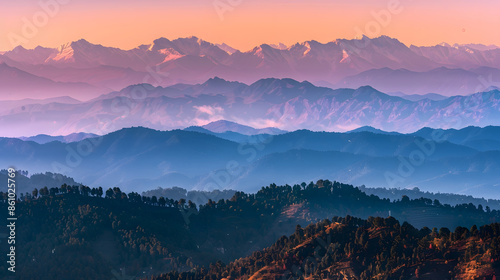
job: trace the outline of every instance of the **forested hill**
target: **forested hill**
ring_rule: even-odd
[[[16,230],[18,276],[25,279],[54,279],[63,274],[69,279],[111,279],[114,274],[121,271],[127,275],[145,277],[171,271],[186,271],[220,261],[227,263],[272,245],[280,236],[293,234],[297,224],[304,227],[311,223],[335,216],[349,215],[364,218],[375,216],[386,217],[390,215],[402,221],[408,221],[416,227],[446,227],[454,230],[458,225],[470,228],[474,225],[478,227],[500,220],[500,212],[471,204],[452,206],[428,199],[410,199],[406,197],[394,202],[373,195],[369,196],[353,186],[321,179],[316,183],[287,186],[269,185],[253,195],[237,191],[231,199],[215,201],[210,200],[207,204],[197,206],[192,202],[181,199],[177,201],[169,198],[142,196],[136,193],[124,193],[119,188],[107,189],[64,185],[59,188],[43,188],[23,197],[16,205],[19,226]],[[0,193],[0,207],[6,207],[7,193]],[[0,271],[6,272],[6,262],[0,262]],[[0,237],[6,236],[6,228],[0,228]],[[6,211],[0,211],[0,219],[5,219]]]
[[[237,260],[227,265],[218,262],[205,269],[199,269],[184,273],[172,272],[152,279],[157,280],[166,280],[181,279],[185,280],[216,279],[228,280],[233,279],[245,280],[250,279],[339,279],[462,279],[496,279],[496,275],[500,275],[500,224],[496,223],[478,228],[474,225],[470,230],[460,226],[452,232],[445,228],[431,230],[427,227],[420,230],[405,222],[401,225],[394,217],[385,218],[371,218],[364,220],[349,216],[345,218],[335,217],[331,220],[326,220],[310,225],[305,228],[298,226],[291,236],[283,236],[273,245],[248,257]]]
[[[29,171],[18,170],[16,174],[17,183],[16,186],[16,191],[19,197],[22,198],[27,194],[31,193],[34,189],[46,186],[49,188],[54,188],[59,187],[64,184],[71,185],[71,186],[76,185],[80,186],[81,184],[75,181],[73,178],[65,176],[61,174],[49,172],[41,173],[29,174]],[[5,169],[0,169],[0,182],[7,182],[8,176],[8,171]]]

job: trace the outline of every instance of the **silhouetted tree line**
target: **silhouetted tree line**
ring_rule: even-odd
[[[437,200],[444,204],[448,204],[452,205],[472,203],[477,206],[481,205],[487,209],[488,208],[500,210],[500,200],[496,199],[492,199],[478,198],[468,195],[463,195],[448,193],[433,193],[426,191],[425,192],[416,187],[411,189],[399,189],[393,188],[389,189],[383,188],[369,188],[365,186],[360,186],[359,189],[369,195],[372,194],[378,196],[382,198],[388,198],[392,200],[400,199],[403,195],[407,195],[408,197],[413,199],[420,198],[427,198],[433,200]]]
[[[394,202],[373,195],[369,196],[353,186],[324,180],[315,183],[279,186],[271,184],[253,195],[237,191],[231,199],[210,200],[202,206],[185,199],[174,200],[166,197],[143,196],[135,192],[124,193],[118,187],[106,189],[64,185],[57,188],[40,188],[19,196],[16,208],[19,221],[18,238],[19,271],[17,275],[30,279],[56,279],[62,274],[71,279],[112,279],[113,272],[123,268],[127,275],[144,277],[170,271],[186,275],[196,274],[249,255],[273,244],[282,236],[295,232],[297,224],[303,227],[328,217],[349,215],[364,218],[375,216],[387,217],[390,210],[393,217],[410,222],[418,227],[434,225],[438,228],[463,226],[469,229],[474,225],[480,227],[498,220],[499,212],[468,204],[452,206],[428,199],[410,199],[406,197]],[[0,207],[6,207],[7,194],[0,191]],[[250,267],[242,267],[238,273],[246,275]],[[5,263],[0,263],[0,270],[5,271]],[[268,258],[261,261],[265,264],[273,261]],[[7,213],[0,211],[0,218]]]

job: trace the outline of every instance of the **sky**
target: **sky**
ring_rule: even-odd
[[[0,51],[12,50],[18,44],[30,49],[39,46],[54,47],[83,38],[93,43],[125,49],[131,49],[143,44],[148,44],[159,37],[174,38],[195,36],[213,43],[225,43],[243,51],[264,43],[272,44],[281,42],[288,45],[309,40],[316,40],[324,43],[340,38],[352,39],[364,34],[370,37],[385,35],[395,38],[408,45],[434,45],[442,42],[453,43],[476,43],[500,45],[500,36],[496,35],[500,26],[500,0],[481,0],[477,1],[461,0],[358,0],[354,1],[338,0],[193,0],[186,1],[160,0],[19,0],[3,2],[0,14]]]

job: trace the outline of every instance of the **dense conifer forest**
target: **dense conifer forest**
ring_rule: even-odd
[[[395,201],[366,194],[356,187],[326,180],[315,182],[280,186],[272,184],[253,194],[237,192],[229,199],[214,201],[210,199],[206,204],[198,205],[187,199],[175,200],[167,197],[143,196],[135,192],[125,193],[118,188],[108,189],[63,185],[58,188],[39,188],[18,198],[16,209],[18,220],[17,234],[18,278],[23,279],[59,279],[63,274],[66,279],[112,279],[119,275],[141,278],[149,278],[164,274],[163,278],[198,279],[221,279],[217,277],[249,277],[263,269],[278,276],[296,265],[303,275],[321,277],[327,268],[329,277],[348,272],[334,266],[352,266],[352,275],[366,279],[378,274],[382,279],[409,275],[417,270],[425,272],[428,258],[443,258],[448,261],[452,274],[457,270],[467,268],[456,265],[468,263],[476,256],[481,256],[481,266],[489,258],[491,270],[497,262],[493,249],[497,241],[498,227],[494,223],[500,220],[500,212],[470,203],[452,206],[428,199],[410,199],[405,196]],[[320,250],[321,260],[314,265],[304,265],[316,247],[315,235],[330,239],[337,253],[333,257]],[[438,254],[434,247],[446,249],[448,259]],[[0,203],[6,207],[7,193],[0,193]],[[1,262],[1,271],[6,271],[5,262]],[[401,268],[402,263],[408,263],[408,267]],[[7,213],[1,212],[2,219]]]
[[[185,273],[174,272],[155,277],[154,280],[187,279],[344,279],[495,279],[500,272],[500,223],[471,228],[457,227],[452,233],[448,228],[432,229],[425,227],[420,230],[405,222],[401,224],[392,217],[387,218],[371,217],[367,220],[346,216],[345,218],[337,217],[310,225],[305,228],[298,226],[291,236],[283,236],[273,245],[248,257],[236,260],[227,265],[218,262],[205,269],[199,269]]]

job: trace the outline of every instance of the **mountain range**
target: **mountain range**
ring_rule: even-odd
[[[444,44],[428,47],[407,46],[396,39],[385,36],[376,38],[340,39],[326,43],[308,41],[288,46],[263,44],[247,51],[236,50],[225,44],[214,44],[195,37],[172,39],[160,38],[150,43],[128,50],[93,44],[83,39],[65,44],[57,48],[44,48],[26,49],[20,46],[0,55],[0,63],[5,63],[2,75],[18,75],[20,80],[33,79],[28,84],[35,86],[38,90],[20,91],[16,94],[19,98],[40,98],[42,91],[54,98],[57,91],[51,83],[69,83],[79,87],[72,96],[78,99],[87,100],[97,96],[105,91],[119,90],[132,84],[149,83],[159,87],[182,83],[200,83],[215,76],[247,83],[253,83],[260,79],[271,77],[311,81],[315,84],[333,87],[357,87],[369,84],[382,91],[393,91],[397,84],[397,90],[409,94],[419,94],[436,93],[446,95],[471,94],[499,84],[500,49],[494,46],[472,45],[450,45]],[[394,86],[377,81],[381,76],[385,80],[390,79],[390,75],[395,75],[394,79],[410,80],[410,83],[397,82]]]
[[[308,82],[299,82],[292,79],[262,79],[250,85],[227,81],[220,78],[212,78],[201,84],[178,84],[167,87],[157,87],[147,84],[133,85],[119,91],[115,91],[84,102],[75,102],[71,100],[67,103],[61,100],[18,104],[11,102],[11,109],[0,113],[0,125],[4,127],[3,136],[27,136],[39,134],[60,135],[82,132],[102,135],[125,127],[142,126],[162,130],[204,125],[217,120],[226,120],[257,128],[272,127],[288,131],[307,129],[319,131],[347,131],[364,126],[369,126],[386,131],[397,131],[403,133],[414,132],[424,127],[447,128],[461,128],[472,125],[477,126],[500,125],[500,90],[494,88],[468,96],[455,96],[436,101],[428,99],[413,101],[399,97],[387,95],[369,86],[365,86],[355,89],[333,89],[315,86]],[[276,134],[270,130],[268,134]],[[16,108],[13,104],[21,105]]]
[[[77,142],[88,138],[98,137],[98,135],[89,133],[73,133],[68,135],[62,136],[52,136],[44,134],[40,134],[35,136],[25,137],[19,137],[19,139],[26,141],[32,141],[41,144],[50,143],[48,142],[56,141],[60,142],[65,143]]]
[[[237,123],[223,120],[212,122],[208,124],[201,126],[202,128],[215,133],[235,132],[239,134],[248,135],[266,134],[275,135],[282,134],[288,132],[276,128],[270,127],[260,129],[256,129],[252,127],[248,126],[241,125]]]
[[[37,76],[14,67],[9,66],[5,63],[0,63],[0,95],[3,101],[28,99],[26,98],[35,99],[57,98],[64,96],[71,95],[71,98],[80,98],[94,94],[102,94],[108,92],[108,90],[97,87],[81,81],[69,82],[57,82],[48,78]]]
[[[290,183],[328,178],[369,187],[411,188],[417,187],[424,191],[456,193],[498,199],[498,174],[500,167],[499,127],[467,128],[460,130],[435,130],[427,128],[411,134],[398,134],[376,133],[366,131],[345,133],[317,132],[302,130],[276,135],[265,134],[245,135],[234,132],[210,133],[195,132],[188,130],[160,131],[138,127],[121,130],[98,137],[67,143],[56,141],[43,144],[12,138],[0,138],[1,164],[36,173],[50,172],[63,174],[90,186],[118,186],[128,191],[143,191],[161,186],[166,187],[178,186],[189,190],[196,189],[201,190],[228,189],[254,191],[269,181],[280,183]]]
[[[495,126],[478,127],[470,126],[462,129],[435,129],[426,127],[412,133],[406,135],[418,137],[431,141],[435,141],[438,133],[442,139],[454,144],[470,147],[479,151],[487,151],[500,149],[500,129]],[[254,142],[259,139],[262,142],[272,138],[277,135],[285,134],[290,132],[271,127],[260,129],[255,128],[229,121],[220,120],[201,126],[191,126],[182,130],[212,135],[217,137],[239,143]],[[78,142],[88,138],[92,138],[99,137],[99,135],[87,133],[73,133],[68,135],[54,136],[43,134],[27,137],[17,137],[24,141],[32,141],[40,144],[44,144],[55,141],[66,143]],[[354,133],[366,133],[387,135],[402,136],[406,134],[395,132],[388,132],[368,126],[364,126],[350,131],[345,132],[345,134]]]
[[[369,85],[381,91],[395,95],[400,91],[410,96],[410,100],[417,100],[411,95],[416,95],[422,99],[426,97],[436,100],[436,98],[442,99],[437,93],[448,96],[453,95],[466,95],[486,90],[491,87],[496,87],[500,86],[500,70],[496,68],[484,67],[468,69],[442,67],[423,72],[419,72],[402,69],[398,69],[394,70],[389,68],[373,69],[365,71],[356,75],[344,78],[341,82],[335,84],[335,87],[340,87],[357,88],[365,85]],[[406,98],[402,94],[401,97]]]

